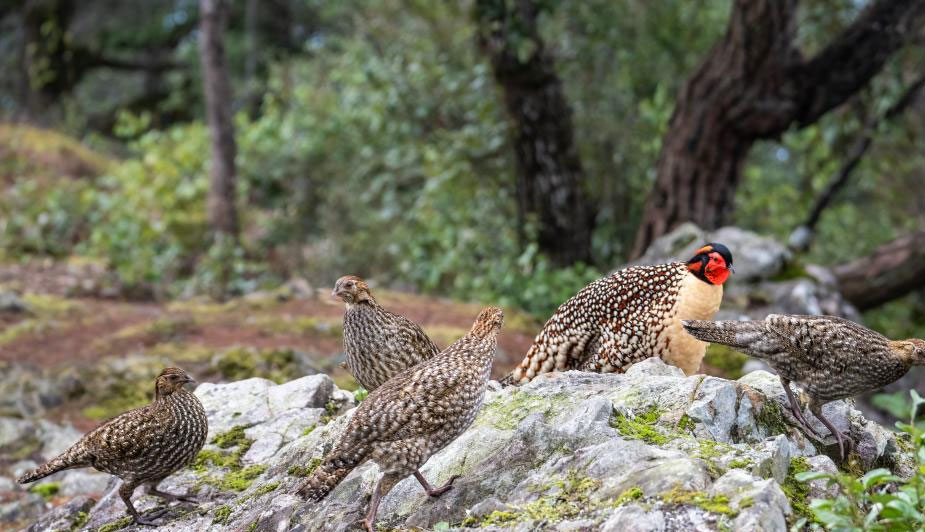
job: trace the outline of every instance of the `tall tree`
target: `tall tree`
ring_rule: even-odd
[[[538,243],[540,250],[560,266],[591,261],[591,238],[595,217],[595,208],[582,189],[583,171],[575,143],[570,109],[564,95],[562,83],[555,71],[553,58],[539,33],[538,18],[550,3],[531,0],[478,0],[474,7],[480,47],[490,59],[495,79],[503,89],[505,104],[510,120],[517,165],[517,184],[519,209],[522,225],[526,216],[535,216],[539,224]]]
[[[653,240],[686,220],[713,229],[728,221],[744,161],[756,140],[775,138],[794,125],[800,128],[810,124],[860,90],[881,70],[891,55],[907,43],[925,13],[925,0],[877,0],[868,5],[847,28],[811,58],[804,58],[796,43],[797,0],[734,0],[726,32],[680,91],[658,162],[656,180],[648,198],[631,255],[640,256]]]
[[[920,231],[905,235],[879,247],[870,254],[845,264],[835,267],[833,271],[838,281],[839,287],[845,298],[861,310],[868,310],[908,294],[913,291],[925,287],[925,228]]]
[[[211,169],[208,199],[208,214],[211,227],[215,234],[237,238],[239,229],[236,205],[236,178],[235,161],[236,148],[232,118],[232,95],[224,47],[223,35],[228,19],[228,3],[224,0],[200,0],[200,57],[202,62],[207,119],[211,132]]]

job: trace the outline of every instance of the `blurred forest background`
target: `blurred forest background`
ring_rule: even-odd
[[[322,289],[346,272],[373,278],[379,286],[469,302],[498,303],[523,311],[525,341],[559,304],[583,285],[641,255],[652,241],[688,220],[709,231],[729,224],[773,237],[791,248],[793,265],[820,264],[831,268],[845,298],[863,312],[864,322],[894,337],[925,336],[925,7],[921,0],[658,0],[474,0],[448,3],[419,0],[92,0],[5,0],[0,17],[0,261],[7,266],[7,284],[21,292],[43,292],[34,279],[60,270],[93,272],[94,279],[69,282],[64,295],[154,304],[206,295],[220,301],[280,287],[295,277]],[[8,354],[41,352],[48,322],[7,320],[1,337]],[[182,323],[157,321],[153,334],[175,336]],[[33,335],[32,350],[10,347],[22,335]],[[61,310],[33,296],[32,307]]]

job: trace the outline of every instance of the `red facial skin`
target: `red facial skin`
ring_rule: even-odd
[[[705,275],[714,285],[721,285],[728,279],[730,272],[724,259],[718,252],[713,252],[709,253],[709,260],[706,265]]]
[[[688,264],[688,269],[693,272],[700,272],[701,268],[705,268],[703,276],[707,278],[713,285],[720,285],[724,284],[730,275],[730,271],[724,259],[720,253],[714,251],[707,254],[709,259],[705,262],[699,261]]]

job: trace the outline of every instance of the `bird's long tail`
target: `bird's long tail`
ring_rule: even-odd
[[[17,483],[24,484],[34,482],[62,470],[84,467],[90,466],[88,456],[81,446],[75,445],[60,455],[30,472],[24,474],[18,478]]]
[[[737,350],[746,351],[758,340],[765,336],[767,331],[764,321],[715,321],[693,320],[682,320],[682,325],[688,333],[701,341],[725,345]]]
[[[300,488],[298,492],[303,498],[313,501],[320,501],[342,481],[358,464],[346,464],[341,461],[329,458],[314,470],[311,476]]]

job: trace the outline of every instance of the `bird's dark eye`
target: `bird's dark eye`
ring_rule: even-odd
[[[354,285],[354,283],[353,282],[349,282],[344,285],[348,288],[352,288]]]

